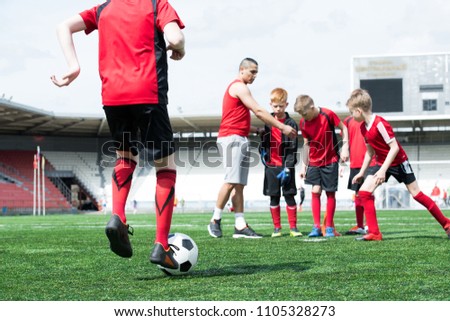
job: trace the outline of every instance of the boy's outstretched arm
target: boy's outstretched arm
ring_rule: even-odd
[[[69,68],[68,73],[62,76],[62,79],[57,79],[55,75],[52,75],[51,78],[52,82],[58,87],[67,86],[74,80],[76,79],[80,72],[80,68],[73,40],[73,33],[85,30],[86,26],[81,16],[77,14],[61,23],[57,28],[57,36],[64,55]]]
[[[283,124],[277,120],[268,112],[256,102],[247,86],[241,83],[235,83],[230,88],[241,101],[250,111],[254,113],[256,117],[268,125],[280,129],[283,134],[289,138],[294,139],[297,137],[298,133],[295,129],[288,125]]]

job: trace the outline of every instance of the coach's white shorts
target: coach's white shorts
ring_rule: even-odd
[[[230,135],[232,136],[221,137],[217,139],[217,144],[223,161],[223,165],[225,169],[225,176],[224,180],[226,183],[235,184],[247,185],[249,169],[249,145],[248,138],[237,135]]]

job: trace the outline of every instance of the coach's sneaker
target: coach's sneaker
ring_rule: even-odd
[[[211,237],[218,238],[222,237],[221,223],[221,219],[217,219],[219,220],[214,220],[208,224],[208,231]]]
[[[160,265],[167,268],[173,269],[177,269],[179,266],[178,262],[174,259],[174,251],[169,246],[169,250],[165,250],[161,243],[155,243],[155,244],[149,259],[151,263]]]
[[[290,236],[293,237],[301,237],[303,236],[301,232],[297,229],[299,228],[294,227],[296,228],[291,228],[290,231]]]
[[[323,235],[321,229],[322,228],[314,227],[313,227],[312,231],[308,235],[308,237],[321,237]]]
[[[369,233],[360,237],[355,238],[355,240],[360,241],[381,241],[382,239],[382,235],[381,233],[377,234]]]
[[[450,220],[445,226],[444,228],[447,234],[449,239],[450,239]]]
[[[324,236],[328,238],[333,237],[335,237],[335,229],[332,227],[326,227],[325,231],[325,235]]]
[[[257,239],[262,238],[262,235],[258,234],[252,229],[247,225],[244,229],[240,230],[239,230],[235,227],[233,238],[244,238]]]
[[[272,237],[280,237],[282,236],[281,229],[282,228],[274,228],[274,230],[271,236]]]
[[[129,240],[128,234],[133,235],[133,230],[128,224],[124,224],[121,220],[117,214],[113,214],[110,219],[106,226],[105,231],[110,243],[110,249],[116,254],[122,257],[127,258],[132,257],[132,249],[131,244]]]
[[[344,234],[349,235],[363,235],[367,234],[366,230],[363,228],[356,226],[353,227]]]

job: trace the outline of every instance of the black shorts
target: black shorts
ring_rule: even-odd
[[[360,172],[360,168],[350,168],[350,174],[348,182],[347,188],[356,192],[358,192],[364,181],[364,179],[361,183],[357,183],[353,184],[352,181],[355,176]],[[364,177],[364,178],[368,176],[369,175],[373,175],[381,168],[378,166],[372,166],[368,168]]]
[[[175,152],[172,127],[169,118],[166,105],[148,104],[138,104],[140,105],[106,106],[103,107],[113,140],[113,145],[116,150],[123,151],[130,151],[134,155],[138,155],[139,152],[145,151],[144,156],[146,161],[152,161],[167,157]]]
[[[320,167],[308,166],[306,174],[305,183],[310,185],[317,186],[315,185],[321,186],[322,189],[327,192],[336,192],[338,188],[338,175],[339,177],[338,168],[338,163],[336,162],[334,163]]]
[[[276,196],[280,198],[281,194],[280,190],[283,189],[283,196],[292,195],[296,195],[297,191],[295,180],[295,168],[290,168],[290,177],[291,177],[290,181],[286,187],[282,187],[279,180],[277,176],[285,167],[265,167],[263,194],[267,196]]]
[[[403,183],[407,185],[408,185],[412,183],[417,180],[416,179],[411,166],[408,160],[407,160],[402,163],[402,164],[395,166],[391,167],[387,170],[386,175],[385,182],[387,182],[391,175],[392,176],[400,183]],[[379,168],[382,166],[375,166]]]

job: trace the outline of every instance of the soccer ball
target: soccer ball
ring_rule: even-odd
[[[179,263],[179,269],[173,269],[168,268],[157,265],[163,272],[170,276],[175,275],[183,275],[188,273],[193,270],[193,269],[197,263],[198,255],[198,248],[196,244],[191,237],[185,234],[181,233],[174,233],[169,235],[168,242],[170,247],[174,250],[174,256],[175,260]]]

